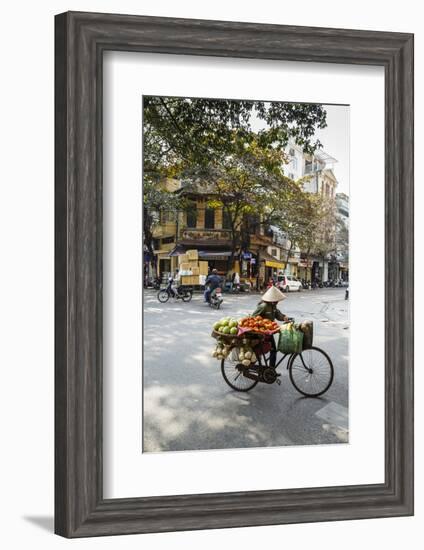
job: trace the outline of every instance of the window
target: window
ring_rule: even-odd
[[[294,157],[291,159],[291,163],[293,170],[296,170],[298,165],[298,162],[296,157]]]
[[[272,248],[271,251],[271,255],[275,257],[278,257],[278,250],[276,248]]]
[[[197,203],[194,201],[190,201],[189,205],[187,209],[187,227],[190,228],[195,228],[197,224]]]
[[[223,208],[222,221],[222,227],[223,229],[230,230],[231,228],[231,218],[228,212],[225,208]]]
[[[293,157],[295,156],[295,150],[292,148],[290,148],[289,153],[290,156]]]
[[[293,173],[289,173],[288,175],[290,179],[294,180],[294,174]]]
[[[208,229],[214,229],[215,225],[215,209],[211,208],[206,208],[205,211],[205,228]]]

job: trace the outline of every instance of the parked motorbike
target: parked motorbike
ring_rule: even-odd
[[[305,279],[301,279],[302,287],[302,288],[307,290],[310,289],[310,283]]]
[[[241,292],[240,284],[234,284],[226,283],[226,284],[223,289],[223,293],[224,292],[232,294],[237,294]]]
[[[161,286],[161,278],[159,277],[155,277],[153,280],[152,284],[154,289],[156,290],[160,290]]]

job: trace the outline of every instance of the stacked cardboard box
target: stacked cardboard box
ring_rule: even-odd
[[[202,275],[208,275],[208,262],[206,261],[199,261],[199,274]]]
[[[178,260],[179,266],[184,263],[188,263],[189,259],[187,255],[185,254],[183,254],[178,256]]]
[[[186,276],[182,276],[181,280],[182,284],[187,285],[204,285],[205,277],[208,273],[208,261],[199,261],[198,250],[187,250],[186,254],[179,256],[179,266],[181,271],[190,271],[192,275]]]
[[[193,276],[195,275],[191,276],[182,276],[181,279],[181,284],[184,285],[190,286],[199,285],[199,276]]]
[[[198,261],[198,251],[194,249],[192,250],[187,250],[186,253],[188,260],[193,261]]]

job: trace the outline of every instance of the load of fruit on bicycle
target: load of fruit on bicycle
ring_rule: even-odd
[[[265,335],[273,334],[278,332],[280,328],[277,322],[266,319],[260,316],[253,317],[249,316],[238,320],[226,317],[215,323],[213,329],[214,329],[213,336],[215,337],[223,335],[240,336],[245,333],[255,333]]]
[[[276,321],[271,321],[260,316],[248,316],[239,320],[227,317],[223,318],[215,323],[213,327],[212,336],[218,341],[212,356],[220,360],[227,356],[232,347],[237,346],[242,348],[243,361],[250,364],[256,361],[255,351],[259,349],[265,350],[263,341],[270,340],[274,334],[279,333],[277,349],[283,353],[299,353],[303,350],[312,347],[313,333],[313,325],[311,321],[305,321],[301,323],[287,322],[280,326]],[[262,348],[257,348],[261,344]]]

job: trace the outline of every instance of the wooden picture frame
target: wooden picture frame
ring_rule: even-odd
[[[55,16],[55,61],[55,156],[55,323],[55,533],[67,537],[77,537],[293,523],[413,515],[413,34],[244,23],[69,12]],[[102,487],[102,183],[102,54],[107,50],[147,52],[384,66],[385,73],[385,289],[386,318],[385,331],[385,482],[381,484],[118,499],[104,499]]]

